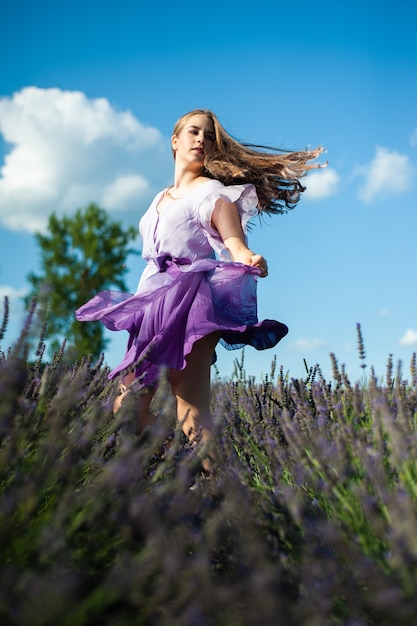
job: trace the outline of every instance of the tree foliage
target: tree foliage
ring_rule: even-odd
[[[35,297],[38,303],[38,309],[41,320],[47,322],[47,336],[54,351],[65,337],[79,356],[90,355],[96,358],[102,353],[108,342],[104,336],[104,328],[100,322],[80,323],[75,319],[74,311],[99,291],[112,288],[127,292],[124,278],[127,272],[126,261],[128,255],[139,252],[127,246],[138,234],[134,227],[123,229],[120,223],[111,220],[105,210],[92,203],[85,208],[77,210],[74,215],[60,218],[54,214],[50,216],[46,234],[37,233],[35,236],[41,252],[41,273],[38,275],[32,272],[28,275],[28,280],[32,287],[31,293],[26,297],[26,306]]]

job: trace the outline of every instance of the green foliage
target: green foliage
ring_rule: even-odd
[[[112,288],[122,291],[127,291],[124,279],[127,270],[126,259],[128,255],[137,251],[128,248],[128,244],[136,237],[137,233],[133,227],[124,230],[119,222],[111,221],[106,211],[91,203],[86,209],[79,209],[73,216],[58,218],[54,213],[49,218],[47,234],[36,233],[36,238],[41,254],[41,274],[37,275],[32,272],[27,277],[33,289],[26,299],[27,306],[34,297],[39,305],[39,309],[42,320],[48,320],[47,337],[52,339],[52,352],[58,349],[59,344],[65,337],[78,355],[98,357],[106,347],[103,327],[99,321],[86,324],[75,321],[74,311],[99,291]]]
[[[217,426],[212,480],[202,480],[199,472],[201,456],[207,452],[200,447],[192,448],[181,436],[163,378],[153,409],[159,414],[155,427],[138,436],[136,429],[136,402],[140,387],[129,394],[116,417],[110,411],[114,390],[101,363],[73,362],[63,347],[44,368],[41,338],[35,363],[27,363],[28,322],[17,345],[0,356],[0,620],[2,624],[84,626],[102,625],[177,626],[282,626],[343,625],[414,626],[417,612],[417,462],[417,389],[413,354],[410,382],[392,374],[384,386],[373,374],[360,383],[352,383],[333,355],[334,379],[326,381],[317,366],[308,371],[305,379],[291,379],[274,368],[260,385],[245,374],[242,361],[231,380],[215,382],[212,391],[212,408]]]

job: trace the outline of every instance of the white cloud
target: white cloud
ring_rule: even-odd
[[[126,176],[120,176],[103,190],[102,201],[105,207],[111,210],[119,210],[142,195],[142,193],[148,189],[149,185],[148,181],[144,178],[138,175],[130,175]]]
[[[305,353],[308,352],[313,352],[322,349],[326,346],[326,342],[322,340],[318,339],[303,339],[301,338],[288,345],[287,349],[292,351]]]
[[[26,295],[28,289],[17,289],[11,286],[5,285],[0,285],[0,303],[3,303],[5,296],[8,296],[10,302],[11,301],[18,300]]]
[[[358,195],[360,199],[367,203],[372,201],[378,196],[385,194],[399,194],[407,191],[411,188],[414,172],[408,156],[397,152],[390,152],[386,147],[377,147],[375,156],[373,160],[358,172],[365,176],[365,182]]]
[[[416,345],[417,343],[417,331],[409,328],[400,340],[400,345],[409,346]]]
[[[332,169],[327,168],[320,170],[308,174],[305,185],[307,189],[303,197],[304,197],[308,200],[321,200],[337,193],[339,184],[340,178],[336,171]]]
[[[154,194],[165,182],[171,167],[171,155],[169,147],[157,129],[145,126],[129,111],[118,111],[105,99],[88,99],[84,93],[33,87],[26,87],[9,98],[0,98],[0,132],[10,148],[0,171],[0,223],[9,229],[32,231],[44,229],[49,216],[53,211],[58,214],[71,213],[93,201],[110,210],[134,211],[136,219]]]

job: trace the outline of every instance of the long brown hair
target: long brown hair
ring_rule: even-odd
[[[203,174],[207,176],[218,180],[225,185],[251,183],[256,187],[259,203],[258,208],[260,212],[271,213],[284,213],[295,206],[300,198],[301,193],[307,189],[301,184],[299,179],[306,175],[309,170],[323,167],[327,164],[309,163],[320,155],[325,150],[321,147],[311,150],[286,152],[276,148],[241,143],[230,136],[220,123],[215,114],[209,110],[203,109],[198,109],[190,112],[181,117],[174,126],[173,135],[179,135],[189,118],[197,114],[202,114],[212,120],[215,133],[215,141],[213,147],[205,158]]]

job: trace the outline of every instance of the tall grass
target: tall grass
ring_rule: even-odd
[[[417,378],[416,355],[411,359],[409,380],[404,380],[399,367],[395,375],[389,356],[385,382],[378,381],[373,370],[354,384],[332,354],[333,379],[325,380],[318,365],[306,371],[305,379],[291,379],[272,363],[271,372],[260,384],[246,374],[244,361],[237,362],[233,378],[213,384],[212,405],[217,428],[213,451],[215,457],[212,480],[200,477],[200,457],[205,450],[191,448],[181,434],[163,376],[154,409],[158,412],[157,425],[139,436],[136,431],[135,393],[131,394],[115,418],[110,411],[114,390],[103,362],[76,361],[65,346],[45,366],[43,328],[32,358],[28,359],[33,313],[15,345],[0,355],[0,532],[1,554],[0,583],[0,619],[2,624],[39,625],[242,626],[415,625],[417,612]],[[365,346],[358,326],[358,357],[365,363]],[[0,338],[7,326],[7,307]]]

